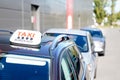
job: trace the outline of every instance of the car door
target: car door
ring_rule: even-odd
[[[50,62],[50,60],[46,58],[36,57],[29,56],[17,55],[6,53],[8,54],[2,53],[1,52],[0,63],[0,80],[51,80],[49,79],[50,73],[49,75],[50,71],[49,73],[50,66],[49,68]]]
[[[95,72],[97,64],[97,53],[94,52],[94,45],[91,35],[89,34],[88,38],[90,46],[91,59],[92,67],[93,69],[92,70],[94,76]]]
[[[63,54],[60,60],[60,80],[78,80],[77,73],[76,75],[75,69],[73,65],[73,63],[72,63],[67,51],[63,51]]]
[[[82,60],[82,56],[80,52],[79,51],[76,46],[72,46],[68,48],[68,52],[71,60],[75,68],[76,72],[76,73],[78,76],[80,80],[83,79],[84,73],[84,69],[83,71],[84,68],[83,67]]]

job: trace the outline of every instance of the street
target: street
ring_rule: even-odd
[[[118,28],[119,29],[109,28],[104,28],[106,29],[102,29],[104,34],[105,34],[106,40],[106,51],[105,56],[99,56],[98,61],[97,72],[97,76],[95,80],[120,80],[120,29]]]

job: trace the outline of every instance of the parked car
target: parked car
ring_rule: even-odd
[[[105,51],[106,41],[104,36],[103,35],[102,30],[101,30],[97,28],[85,27],[80,29],[86,31],[90,32],[91,35],[93,39],[95,46],[95,50],[101,57],[101,55],[104,56],[105,55]]]
[[[97,64],[97,55],[94,51],[94,46],[93,41],[90,34],[89,33],[89,32],[77,30],[70,29],[72,30],[64,29],[50,29],[43,33],[43,36],[57,36],[63,34],[67,35],[72,39],[73,39],[78,46],[78,47],[82,54],[84,60],[87,65],[86,78],[86,80],[93,80],[94,78],[95,76],[96,78]]]
[[[38,31],[20,30],[16,30],[10,38],[10,44],[4,44],[0,43],[0,80],[84,80],[84,76],[85,76],[84,72],[84,68],[85,64],[83,60],[82,55],[80,55],[80,52],[73,40],[71,40],[68,36],[64,35],[61,35],[57,37],[42,37],[42,40],[41,37],[41,33],[37,32]]]

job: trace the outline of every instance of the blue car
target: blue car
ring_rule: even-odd
[[[102,30],[101,30],[98,28],[84,27],[85,28],[81,28],[81,30],[88,31],[91,35],[92,36],[95,47],[95,51],[97,52],[99,56],[104,56],[105,55],[105,51],[106,41],[104,36],[103,35]]]
[[[96,79],[97,65],[97,55],[95,51],[94,50],[94,46],[93,41],[89,32],[85,31],[82,31],[74,29],[59,29],[61,28],[57,29],[59,28],[55,29],[57,28],[54,28],[50,29],[44,32],[43,35],[44,36],[57,36],[62,34],[63,35],[67,35],[73,40],[74,40],[77,45],[79,50],[80,50],[84,60],[87,66],[86,66],[87,68],[85,72],[87,73],[85,73],[86,75],[86,80],[94,80],[95,77]]]
[[[16,30],[10,38],[10,44],[4,44],[0,42],[0,80],[84,80],[85,76],[83,68],[84,68],[85,64],[83,61],[82,55],[80,55],[80,52],[75,43],[69,37],[65,35],[61,35],[55,38],[56,37],[42,37],[41,39],[41,35],[39,32],[26,30]]]
[[[9,44],[9,39],[13,33],[12,31],[4,30],[0,30],[0,42],[2,43]]]

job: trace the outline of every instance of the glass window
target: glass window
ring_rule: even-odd
[[[81,52],[88,52],[89,48],[88,50],[88,44],[87,37],[85,36],[81,36],[79,35],[77,36],[75,41],[78,46],[79,47]]]
[[[99,38],[103,37],[102,32],[100,31],[90,31],[90,32],[93,38],[94,37],[101,37]]]
[[[61,34],[57,33],[47,33],[44,35],[51,36],[57,36]]]
[[[70,47],[69,50],[70,57],[75,67],[75,69],[77,73],[78,75],[80,71],[80,60],[79,55],[80,55],[77,51],[75,45],[74,47]]]
[[[61,62],[61,67],[64,75],[64,79],[62,76],[62,80],[65,80],[63,79],[68,80],[72,80],[71,77],[70,72],[71,72],[70,68],[67,63],[65,59],[63,58]]]
[[[77,77],[75,72],[75,68],[74,68],[72,63],[67,53],[68,52],[65,52],[62,57],[61,62],[61,80],[77,80]]]
[[[71,34],[67,34],[65,35],[69,35],[70,38],[73,39],[78,46],[81,52],[88,52],[89,48],[88,49],[88,44],[87,37],[85,36],[77,35]],[[46,33],[47,36],[57,36],[63,33]]]

